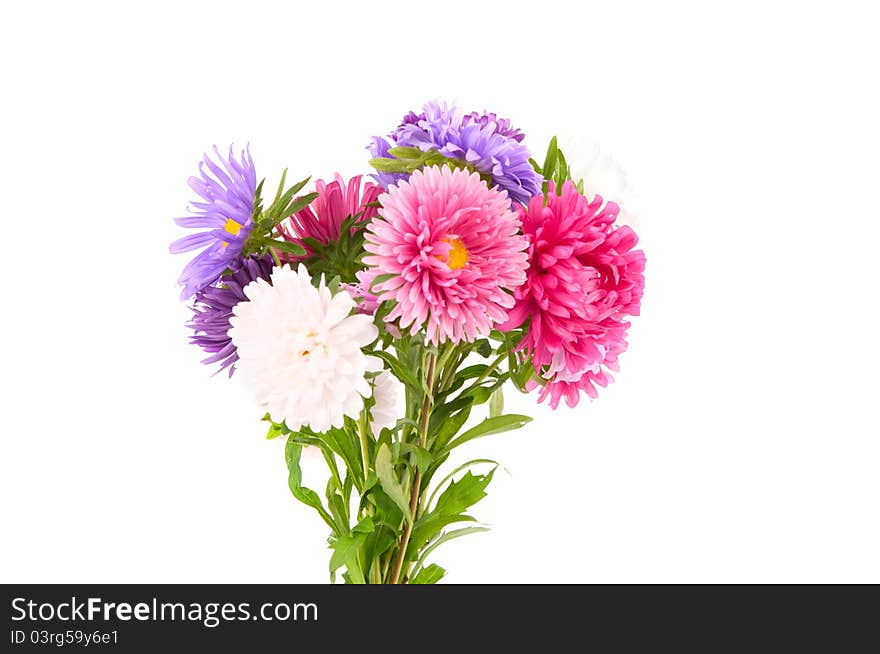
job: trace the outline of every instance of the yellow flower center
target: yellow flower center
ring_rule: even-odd
[[[458,237],[451,240],[443,239],[451,246],[448,252],[446,262],[450,269],[456,270],[464,267],[469,259],[469,253],[462,242]]]
[[[234,236],[238,234],[243,226],[236,221],[228,217],[224,226],[224,230]],[[229,243],[225,241],[221,243],[223,247],[228,247]]]

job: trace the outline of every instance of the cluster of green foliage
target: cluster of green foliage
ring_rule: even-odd
[[[314,509],[330,528],[331,580],[341,570],[346,583],[436,583],[445,570],[428,559],[439,545],[461,536],[486,530],[468,511],[483,498],[498,464],[490,459],[472,459],[441,476],[440,471],[454,449],[477,438],[519,428],[531,420],[526,416],[503,413],[502,385],[513,376],[524,386],[528,373],[512,349],[512,335],[493,332],[492,337],[472,343],[429,345],[407,335],[391,340],[391,347],[383,350],[381,340],[367,353],[379,357],[405,387],[406,411],[393,428],[374,435],[370,429],[370,399],[358,419],[346,418],[344,426],[319,434],[307,429],[291,431],[283,424],[271,423],[268,438],[285,437],[290,490],[297,499]],[[302,485],[301,452],[306,445],[320,449],[330,474],[323,495]],[[489,415],[466,430],[465,425],[474,409],[487,403]],[[463,366],[466,359],[484,361]],[[516,367],[501,370],[511,361]]]
[[[545,196],[547,195],[550,181],[553,182],[557,194],[561,195],[563,185],[566,181],[573,180],[571,169],[561,149],[559,149],[556,135],[550,141],[543,165],[539,165],[535,159],[529,160],[535,171],[543,176],[544,180],[542,189]],[[579,193],[584,194],[584,180],[578,180],[575,184]]]

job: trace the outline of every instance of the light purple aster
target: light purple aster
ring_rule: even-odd
[[[512,127],[509,119],[500,118],[494,113],[486,113],[480,114],[477,112],[473,112],[464,116],[463,122],[464,126],[473,123],[477,123],[484,127],[491,123],[496,124],[496,132],[513,139],[518,142],[522,142],[525,136],[520,130]]]
[[[190,337],[190,343],[197,345],[210,355],[201,362],[205,364],[221,363],[218,372],[228,368],[230,377],[232,376],[238,356],[236,348],[227,333],[230,328],[229,320],[233,314],[233,309],[239,302],[247,299],[243,290],[250,282],[260,278],[269,280],[273,265],[272,257],[267,256],[261,259],[251,258],[244,259],[237,270],[222,275],[217,285],[205,287],[196,292],[193,306],[194,316],[187,326],[195,332]]]
[[[191,298],[197,291],[214,283],[224,271],[236,262],[251,231],[257,182],[253,162],[247,149],[243,150],[238,161],[235,157],[231,146],[228,157],[223,157],[216,146],[213,146],[219,165],[206,154],[199,164],[200,177],[190,177],[188,184],[203,200],[191,203],[191,215],[174,220],[182,227],[204,230],[183,237],[172,243],[169,249],[173,254],[202,249],[186,266],[177,281],[182,288],[181,300]]]
[[[389,149],[396,146],[416,147],[424,151],[434,150],[448,157],[466,161],[477,170],[490,176],[493,182],[506,191],[513,200],[523,203],[540,192],[542,179],[529,163],[530,153],[522,143],[524,134],[511,126],[509,120],[499,118],[493,113],[463,115],[459,108],[445,103],[431,102],[424,106],[421,114],[409,113],[389,138],[375,137],[368,148],[373,157],[387,157]],[[385,188],[405,176],[378,172],[375,177]]]

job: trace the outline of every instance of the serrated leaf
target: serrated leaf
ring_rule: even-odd
[[[485,489],[490,482],[494,473],[494,469],[484,475],[474,475],[469,471],[457,481],[452,481],[440,496],[433,510],[419,518],[414,524],[409,545],[407,552],[408,556],[412,556],[449,524],[466,521],[475,522],[474,518],[463,513],[471,506],[477,503],[486,496]]]
[[[457,482],[453,480],[440,496],[432,513],[447,515],[459,515],[486,496],[485,489],[494,475],[494,469],[484,475],[475,475],[468,470]]]
[[[375,467],[379,482],[383,490],[386,494],[400,509],[403,513],[404,517],[408,522],[412,522],[412,517],[409,505],[409,498],[398,480],[393,468],[390,448],[384,442],[379,448],[376,454],[376,460]]]

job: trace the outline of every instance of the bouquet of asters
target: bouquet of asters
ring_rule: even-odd
[[[492,113],[468,113],[436,101],[406,115],[389,135],[371,139],[372,181],[338,176],[307,189],[308,178],[285,189],[286,170],[270,202],[248,151],[207,154],[188,184],[199,197],[177,224],[197,231],[172,243],[171,252],[199,251],[180,274],[181,298],[192,305],[191,341],[210,355],[203,361],[241,376],[263,412],[270,438],[284,438],[290,490],[296,499],[315,510],[330,530],[330,579],[340,573],[346,583],[435,584],[445,573],[432,559],[435,550],[450,539],[484,530],[469,512],[485,495],[497,464],[484,457],[447,470],[444,466],[454,449],[479,437],[523,427],[531,418],[503,413],[502,389],[507,382],[556,408],[563,399],[570,408],[608,384],[627,345],[627,317],[639,314],[645,259],[632,228],[616,223],[620,206],[585,192],[553,138],[542,165],[531,157],[522,132]],[[300,459],[304,448],[316,448],[327,465],[327,482],[322,494],[304,485]]]

